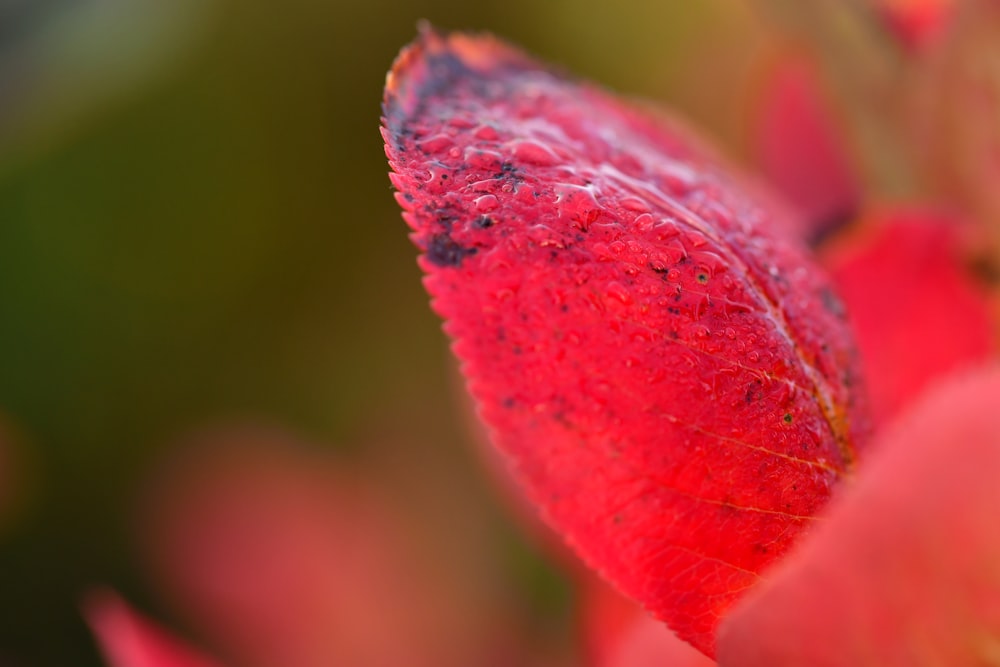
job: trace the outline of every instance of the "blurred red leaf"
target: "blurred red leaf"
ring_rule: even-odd
[[[485,610],[473,614],[447,573],[434,570],[414,543],[420,527],[410,530],[362,471],[349,469],[282,433],[248,427],[209,430],[179,449],[174,460],[160,469],[139,515],[156,583],[179,609],[240,664],[255,667],[324,667],[332,664],[359,667],[444,667],[471,664],[494,665],[483,657],[497,651],[496,641],[484,631],[484,621],[499,622]]]
[[[892,32],[903,45],[912,51],[917,52],[930,48],[938,42],[946,31],[954,13],[956,4],[955,0],[874,0],[876,9]]]
[[[645,612],[636,602],[624,596],[595,574],[588,571],[580,575],[576,583],[578,627],[581,641],[588,665],[602,665],[608,663],[621,639],[632,624],[636,616]],[[664,632],[673,633],[661,623],[657,621]]]
[[[882,434],[876,454],[832,508],[828,520],[725,620],[720,632],[719,663],[726,667],[863,667],[993,665],[1000,656],[1000,537],[996,527],[1000,509],[1000,429],[1000,368],[994,366],[978,374],[952,381],[911,407],[894,426]]]
[[[112,591],[98,590],[88,595],[83,604],[84,615],[98,641],[109,667],[218,667],[218,663],[210,659],[165,631],[133,610],[122,598]]]
[[[676,124],[635,109],[591,86],[571,82],[495,39],[427,31],[399,57],[387,80],[383,134],[399,201],[421,250],[426,283],[496,444],[512,458],[530,496],[584,559],[704,652],[712,653],[716,620],[808,526],[865,439],[866,422],[855,395],[855,360],[839,302],[800,246],[786,232],[793,224],[758,205],[733,176]]]
[[[986,360],[993,352],[993,336],[988,295],[975,280],[961,257],[961,226],[953,219],[929,210],[894,208],[871,211],[853,233],[826,248],[824,260],[847,307],[865,367],[874,414],[880,422],[892,416],[928,386],[935,378],[961,367]]]
[[[824,86],[817,66],[803,53],[785,51],[772,59],[762,79],[751,113],[751,138],[753,158],[763,175],[803,212],[810,238],[821,235],[839,222],[849,219],[857,209],[861,195],[857,174],[846,148],[844,129],[829,104],[829,92]]]

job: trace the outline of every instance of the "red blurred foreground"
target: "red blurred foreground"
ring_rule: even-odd
[[[933,667],[951,667],[996,664],[1000,651],[1000,533],[996,530],[1000,498],[1000,409],[1000,367],[994,366],[945,383],[914,405],[881,436],[877,452],[854,484],[832,505],[829,517],[799,551],[780,565],[724,623],[720,636],[719,664],[736,667],[901,667],[918,664]]]

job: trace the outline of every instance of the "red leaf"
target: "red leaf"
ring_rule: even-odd
[[[250,425],[208,429],[185,443],[179,443],[171,460],[159,470],[141,507],[141,530],[157,584],[175,606],[240,664],[255,667],[307,667],[333,665],[376,667],[445,667],[492,664],[481,657],[499,652],[492,632],[498,616],[472,606],[483,599],[455,587],[464,579],[452,564],[450,578],[432,565],[431,555],[418,548],[414,535],[427,533],[426,526],[407,526],[394,505],[370,482],[371,471],[347,468],[287,434]]]
[[[703,651],[712,653],[717,619],[775,557],[784,552],[824,503],[837,479],[851,467],[866,426],[849,387],[858,381],[839,302],[799,245],[781,232],[793,224],[760,208],[736,181],[674,124],[631,107],[597,88],[567,80],[492,38],[427,32],[398,58],[387,80],[383,134],[404,217],[413,229],[433,306],[444,318],[471,390],[498,446],[511,457],[530,497],[586,561]]]
[[[883,437],[856,483],[832,506],[829,519],[724,622],[720,636],[720,664],[729,667],[873,667],[994,665],[1000,655],[1000,538],[996,523],[1000,510],[1000,430],[1000,366],[948,384],[914,406]]]
[[[752,119],[753,129],[751,136],[755,161],[765,177],[803,212],[811,236],[822,235],[839,222],[849,220],[857,208],[861,194],[856,172],[845,147],[844,132],[829,104],[827,94],[816,66],[804,55],[784,53],[772,63],[764,78]]]
[[[84,611],[87,621],[98,640],[109,667],[217,667],[217,663],[202,655],[134,611],[116,593],[101,590],[90,593],[84,604]]]
[[[914,52],[926,51],[938,42],[946,31],[956,9],[956,0],[876,0],[875,4],[879,13],[889,28],[904,46]]]
[[[873,409],[878,422],[891,417],[927,387],[934,379],[958,368],[988,359],[993,352],[993,345],[989,297],[962,262],[959,225],[952,219],[923,209],[880,209],[869,214],[856,233],[827,248],[824,260],[848,309],[866,371]]]

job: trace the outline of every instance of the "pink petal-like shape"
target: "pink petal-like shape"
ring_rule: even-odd
[[[954,220],[928,210],[896,208],[872,211],[854,233],[828,248],[823,258],[845,303],[863,361],[876,421],[886,421],[937,378],[966,365],[974,365],[987,359],[995,352],[989,297],[963,262],[960,244],[961,226]]]
[[[88,595],[84,601],[83,608],[84,615],[96,638],[109,667],[219,667],[219,663],[207,657],[136,612],[116,593],[106,590],[97,590]]]
[[[950,381],[914,405],[880,437],[876,452],[853,485],[831,505],[828,520],[724,621],[719,636],[719,663],[725,667],[958,667],[1000,664],[1000,416],[1000,368],[994,365],[977,374]]]
[[[803,54],[785,53],[773,61],[764,75],[752,115],[751,137],[753,158],[763,175],[803,213],[807,225],[806,234],[811,237],[821,236],[840,223],[847,221],[855,214],[861,195],[860,187],[851,156],[847,153],[844,130],[829,104],[828,95],[816,65]]]
[[[768,207],[674,122],[638,109],[593,86],[568,79],[493,38],[426,31],[397,60],[387,79],[383,133],[398,199],[420,249],[426,284],[495,444],[514,462],[520,479],[543,515],[587,562],[704,652],[711,653],[718,618],[805,529],[867,441],[868,421],[858,390],[856,358],[840,302],[781,212]]]

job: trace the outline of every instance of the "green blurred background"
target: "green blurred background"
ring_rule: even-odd
[[[566,588],[534,552],[520,541],[486,491],[460,415],[446,342],[422,292],[413,249],[389,188],[377,122],[385,71],[423,17],[442,27],[490,30],[574,71],[627,93],[667,100],[739,153],[742,123],[735,101],[763,42],[763,29],[739,2],[550,1],[460,2],[449,0],[289,0],[278,2],[219,0],[25,0],[0,4],[0,414],[15,448],[0,476],[11,502],[0,518],[0,666],[101,664],[78,610],[79,595],[94,583],[111,584],[144,609],[170,622],[135,551],[133,503],[146,475],[172,441],[204,423],[232,417],[270,421],[358,457],[371,445],[412,464],[413,475],[447,479],[443,501],[469,503],[499,545],[501,584],[519,589],[525,614],[566,616]],[[405,443],[405,453],[383,443]]]

